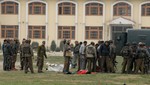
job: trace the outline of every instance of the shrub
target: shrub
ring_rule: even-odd
[[[55,51],[58,52],[60,52],[60,48],[58,46]]]
[[[55,51],[56,47],[56,44],[54,40],[51,42],[50,50],[51,48],[51,51]]]
[[[39,45],[39,43],[37,42],[32,42],[32,45],[31,43],[32,48],[36,51]]]

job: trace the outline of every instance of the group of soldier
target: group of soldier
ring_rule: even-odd
[[[87,73],[90,74],[92,72],[96,72],[98,70],[102,72],[115,73],[115,63],[117,63],[116,60],[116,51],[115,51],[116,49],[115,44],[114,46],[113,41],[109,40],[111,41],[100,41],[96,44],[93,42],[92,42],[88,45],[87,46],[87,41],[81,42],[75,41],[75,45],[74,47],[70,44],[70,40],[65,40],[64,43],[65,43],[64,50],[64,58],[65,62],[64,63],[64,67],[63,72],[66,74],[70,74],[71,72],[69,71],[69,67],[70,63],[72,64],[72,68],[78,67],[78,70],[76,71],[87,70]],[[71,56],[73,56],[73,57],[71,61]],[[73,50],[73,55],[71,53]]]
[[[134,42],[132,44],[128,43],[126,43],[126,45],[122,48],[121,52],[122,58],[123,56],[123,61],[122,65],[123,65],[122,69],[122,73],[127,73],[129,74],[133,73],[137,74],[139,70],[140,71],[141,71],[142,74],[147,74],[149,70],[150,66],[149,68],[150,64],[150,55],[148,50],[144,42],[139,42],[138,44]]]
[[[3,56],[3,70],[5,71],[18,70],[15,68],[15,64],[17,59],[17,54],[20,53],[20,70],[24,70],[25,73],[28,73],[30,68],[31,73],[34,73],[33,66],[33,61],[32,61],[34,57],[33,57],[34,55],[32,47],[30,44],[31,42],[31,40],[23,39],[21,45],[17,39],[12,40],[8,39],[5,39],[2,46]],[[44,42],[43,40],[42,45],[39,46],[37,52],[37,61],[38,73],[43,73],[42,68],[43,70],[44,61],[44,57],[47,58],[46,54],[45,41]]]
[[[74,68],[78,67],[77,70],[78,71],[87,70],[88,75],[89,74],[92,72],[98,72],[115,73],[116,71],[116,62],[117,64],[116,57],[116,47],[113,42],[112,40],[108,41],[98,41],[98,43],[96,45],[93,41],[89,44],[87,44],[87,41],[81,42],[75,41],[75,45],[70,44],[70,40],[64,40],[64,47],[63,51],[64,61],[64,66],[63,73],[67,74],[71,74],[70,70],[69,72],[70,63],[73,69]],[[30,44],[31,42],[31,40],[25,39],[23,39],[21,45],[17,39],[12,40],[8,39],[5,39],[2,46],[3,54],[3,69],[4,71],[17,70],[15,67],[15,65],[17,58],[17,54],[20,53],[20,66],[21,64],[20,70],[24,70],[25,73],[28,73],[30,68],[31,73],[34,73],[33,66],[33,61],[34,55],[32,47]],[[122,73],[129,73],[127,74],[134,73],[138,73],[140,70],[144,75],[146,72],[147,74],[150,67],[150,55],[147,48],[143,42],[139,42],[138,44],[133,42],[132,44],[126,43],[126,44],[122,49],[120,53],[123,58],[122,67]],[[37,61],[38,73],[43,73],[44,58],[47,58],[45,44],[45,40],[44,42],[43,40],[42,45],[38,46],[37,53]]]
[[[112,40],[108,41],[98,41],[97,45],[96,43],[92,42],[88,45],[87,46],[87,41],[81,42],[75,41],[75,46],[74,46],[70,44],[70,40],[64,40],[64,66],[63,73],[67,74],[71,74],[70,70],[69,72],[69,67],[71,63],[72,68],[79,67],[77,68],[77,72],[80,71],[87,70],[87,72],[85,72],[89,74],[93,72],[111,73],[115,73],[117,69],[116,64],[118,63],[116,60],[116,46],[115,46],[113,41]],[[140,70],[143,74],[148,72],[150,64],[150,56],[148,51],[147,48],[143,42],[139,42],[139,44],[137,44],[133,42],[131,46],[128,42],[124,47],[123,47],[120,53],[123,58],[122,67],[122,73],[138,73]],[[73,52],[73,54],[70,53]]]

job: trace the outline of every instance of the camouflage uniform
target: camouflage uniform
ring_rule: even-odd
[[[19,42],[16,41],[18,40],[14,40],[14,42],[12,46],[13,53],[12,62],[12,70],[16,70],[15,65],[17,59],[17,55],[19,47]]]
[[[25,42],[24,40],[20,46],[20,61],[21,69],[22,71],[24,67],[24,63],[25,57],[23,55],[23,48],[25,44]]]
[[[130,67],[129,72],[131,73],[133,70],[135,73],[136,65],[136,59],[137,53],[136,55],[137,48],[137,44],[135,43],[133,43],[131,47],[131,57],[129,58],[130,60]]]
[[[44,57],[47,58],[46,51],[46,49],[44,45],[42,45],[38,47],[37,56],[37,60],[38,72],[41,73],[43,68],[44,62]]]
[[[67,41],[67,42],[64,47],[64,66],[63,71],[65,74],[69,74],[70,72],[69,73],[70,60],[72,55],[70,54],[72,54],[71,51],[70,41]]]
[[[80,46],[77,42],[74,48],[73,53],[74,57],[73,55],[72,65],[73,64],[72,66],[74,69],[77,64],[77,58],[79,61],[78,57],[79,59],[79,50]]]
[[[25,73],[29,72],[28,71],[28,68],[30,68],[31,73],[34,73],[33,69],[33,65],[32,61],[33,51],[30,45],[28,40],[26,40],[26,42],[24,46],[23,47],[23,55],[25,58],[24,63],[25,67],[24,71],[25,69]]]
[[[88,68],[88,72],[92,72],[92,68],[94,67],[94,63],[92,62],[94,62],[94,58],[97,57],[96,48],[94,46],[93,41],[91,44],[86,47],[86,51],[85,52],[87,60]]]
[[[116,47],[113,43],[111,44],[110,45],[110,66],[111,72],[115,72],[115,68],[114,70],[116,62]]]
[[[139,46],[139,47],[137,51],[137,55],[136,64],[136,68],[135,73],[139,73],[138,72],[140,69],[143,74],[145,73],[144,70],[145,66],[144,65],[144,60],[148,55],[149,57],[149,53],[147,49],[145,48],[143,47],[145,46]],[[141,45],[142,45],[142,44],[141,43]]]
[[[130,58],[131,54],[131,50],[130,46],[124,46],[121,51],[121,54],[123,58],[122,67],[122,73],[126,73],[124,72],[130,73],[130,62],[131,62],[129,58]]]

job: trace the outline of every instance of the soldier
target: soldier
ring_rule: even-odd
[[[110,63],[111,71],[111,72],[115,73],[115,69],[114,69],[116,66],[116,62],[117,64],[116,59],[116,47],[113,42],[112,40],[109,41],[110,45],[110,61],[111,65]]]
[[[98,62],[98,66],[100,67],[101,70],[101,60],[102,56],[100,54],[100,49],[101,45],[105,42],[103,41],[99,41],[98,43],[99,45],[97,49],[98,53],[97,52],[98,58],[97,57]]]
[[[133,42],[131,48],[131,57],[129,58],[130,60],[130,65],[129,63],[130,67],[129,71],[131,74],[132,71],[135,72],[136,66],[136,61],[135,63],[136,59],[136,57],[137,53],[136,55],[137,47],[137,43],[135,42]]]
[[[13,54],[12,59],[12,70],[18,70],[15,68],[15,64],[17,59],[17,55],[19,48],[19,41],[16,39],[14,39],[12,47],[13,52],[12,50]]]
[[[43,70],[44,60],[44,56],[47,60],[46,50],[45,45],[45,41],[43,41],[41,46],[38,47],[37,56],[37,63],[38,69],[38,73],[43,73],[42,68]]]
[[[30,45],[30,41],[28,40],[26,40],[24,45],[23,48],[23,52],[22,50],[23,54],[23,55],[25,58],[24,63],[25,67],[24,71],[25,69],[25,73],[29,72],[28,71],[28,68],[30,68],[31,73],[34,73],[33,69],[33,65],[32,61],[33,51]]]
[[[122,73],[127,73],[125,72],[130,73],[130,64],[131,60],[130,62],[131,53],[131,49],[129,43],[125,43],[127,44],[122,48],[121,52],[122,58],[123,56],[122,69]]]
[[[141,42],[139,42],[139,46],[137,50],[137,54],[136,63],[136,68],[135,73],[139,73],[138,72],[140,69],[143,75],[145,73],[144,70],[144,59],[148,56],[150,56],[148,50],[146,49],[145,48],[143,43]]]
[[[23,55],[23,46],[25,45],[25,41],[27,40],[23,39],[22,42],[22,44],[20,46],[20,61],[21,69],[22,71],[24,67],[24,63],[25,57]]]
[[[9,40],[4,40],[3,50],[4,60],[4,70],[6,71],[10,71],[11,70],[12,60],[12,55],[13,55],[12,51]]]
[[[148,51],[148,55],[146,57],[145,55],[144,62],[144,73],[148,74],[149,70],[150,58],[149,51]],[[145,44],[146,43],[143,43],[145,50],[149,50],[147,48]]]
[[[79,52],[78,63],[78,70],[76,71],[80,71],[81,70],[80,67],[80,52]],[[82,44],[82,42],[80,42],[79,45],[79,51],[80,49],[80,48]]]
[[[87,60],[88,68],[88,72],[86,73],[91,73],[92,71],[93,66],[94,68],[94,59],[97,55],[95,45],[94,47],[94,42],[91,42],[91,44],[87,46],[86,47],[86,51],[85,52]]]
[[[79,50],[80,56],[80,70],[85,70],[86,66],[86,59],[85,50],[87,43],[87,41],[84,41],[82,45],[81,45]]]
[[[6,64],[7,61],[7,56],[6,55],[7,51],[6,53],[7,49],[7,40],[5,39],[2,46],[3,56],[3,70],[6,71],[6,66],[7,62]]]
[[[75,68],[77,65],[77,60],[79,57],[79,50],[80,46],[78,42],[79,41],[75,41],[75,47],[73,49],[73,53],[74,57],[73,55],[72,65],[73,63],[72,68]]]
[[[101,64],[102,72],[110,72],[110,54],[109,56],[110,52],[109,41],[105,41],[105,43],[100,46],[100,50],[99,55],[102,56],[101,60]],[[106,66],[105,67],[105,65],[106,65]]]
[[[72,54],[71,49],[70,40],[68,40],[65,45],[64,50],[64,61],[65,59],[64,64],[63,73],[66,74],[71,74],[70,70],[69,72],[70,61]]]

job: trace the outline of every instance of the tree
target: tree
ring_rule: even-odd
[[[50,50],[51,48],[51,51],[55,51],[56,47],[56,44],[54,40],[51,42]]]
[[[60,48],[59,46],[61,52],[62,50],[63,52],[64,43],[63,39],[60,43]]]

